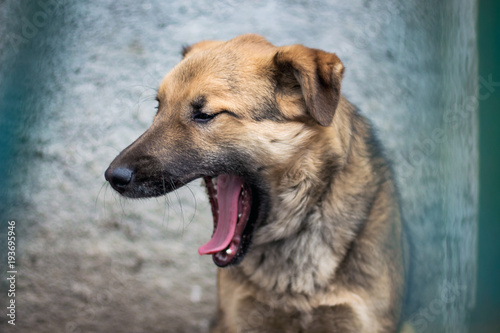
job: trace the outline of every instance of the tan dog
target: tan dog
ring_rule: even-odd
[[[214,233],[211,240],[199,249],[200,254],[212,254],[214,262],[220,267],[218,274],[218,313],[212,332],[395,332],[398,325],[404,281],[400,213],[390,170],[370,130],[369,124],[339,92],[344,68],[337,55],[299,45],[276,47],[258,35],[243,35],[228,41],[205,41],[184,49],[184,59],[165,77],[158,90],[159,109],[151,127],[112,162],[105,175],[112,187],[125,196],[137,198],[163,195],[197,178],[205,178],[214,217]]]

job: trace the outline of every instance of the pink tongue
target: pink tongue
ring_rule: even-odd
[[[212,254],[223,250],[229,246],[234,235],[236,227],[238,215],[238,202],[242,184],[243,184],[241,178],[233,175],[219,175],[217,179],[217,194],[219,214],[216,229],[210,241],[198,249],[199,255],[208,254]]]

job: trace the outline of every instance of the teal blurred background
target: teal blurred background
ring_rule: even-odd
[[[500,0],[479,0],[478,32],[479,62],[479,75],[487,81],[491,76],[490,84],[479,83],[479,96],[486,96],[480,102],[479,108],[480,164],[479,237],[478,244],[479,251],[476,308],[473,314],[471,332],[487,332],[495,333],[500,332],[500,181],[499,173],[500,169]]]

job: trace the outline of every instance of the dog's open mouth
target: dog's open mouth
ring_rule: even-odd
[[[242,260],[250,244],[253,230],[253,223],[251,218],[252,212],[253,192],[251,186],[238,176],[224,174],[213,178],[208,176],[203,177],[205,182],[212,210],[214,223],[214,231],[212,237],[209,242],[200,247],[198,251],[200,255],[208,254],[212,254],[214,263],[220,267],[236,264]]]

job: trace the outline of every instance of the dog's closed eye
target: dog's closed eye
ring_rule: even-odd
[[[196,123],[200,123],[202,124],[207,123],[213,119],[217,116],[222,114],[226,114],[230,116],[235,118],[240,119],[241,117],[233,112],[228,110],[222,110],[215,113],[207,113],[203,112],[200,110],[195,110],[193,114],[193,119]]]
[[[211,114],[202,112],[198,110],[196,110],[193,115],[193,120],[197,123],[201,123],[203,124],[208,122],[217,116],[217,114]]]

